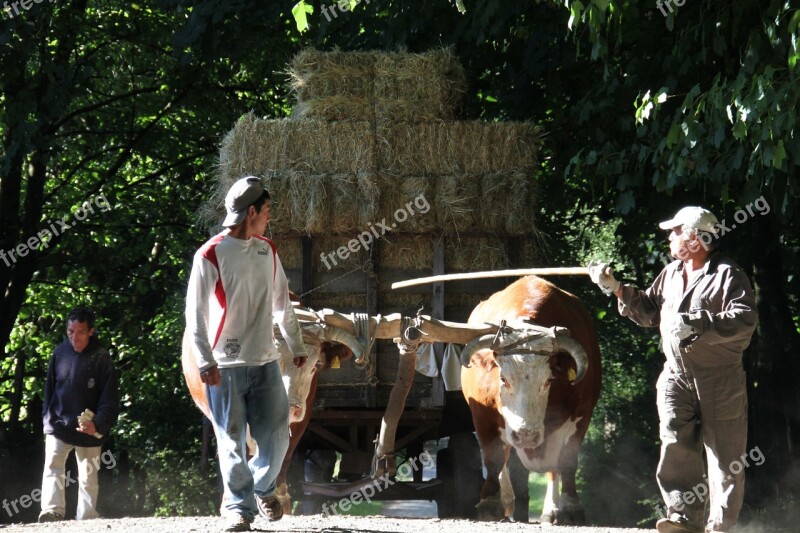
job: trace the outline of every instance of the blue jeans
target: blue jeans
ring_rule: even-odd
[[[274,495],[276,487],[276,480],[289,445],[289,432],[288,423],[289,405],[277,360],[260,366],[248,366],[220,369],[221,381],[219,385],[205,387],[217,441],[219,461],[224,488],[224,493],[221,512],[225,514],[237,513],[253,520],[258,514],[254,495],[265,497]],[[248,463],[246,459],[246,432],[248,424],[251,436],[257,444],[257,452]]]

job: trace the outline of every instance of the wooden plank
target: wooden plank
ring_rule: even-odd
[[[330,431],[312,422],[308,425],[307,429],[312,432],[338,447],[343,451],[348,452],[357,451],[357,445],[349,442],[341,438]]]

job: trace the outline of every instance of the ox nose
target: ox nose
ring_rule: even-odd
[[[510,434],[512,445],[522,448],[536,448],[542,443],[543,437],[543,432],[541,428],[524,428],[517,430],[512,430]]]

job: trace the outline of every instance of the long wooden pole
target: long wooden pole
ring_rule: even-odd
[[[478,272],[439,275],[408,280],[393,283],[391,287],[395,289],[411,286],[445,281],[478,279],[498,277],[518,277],[530,275],[589,275],[588,268],[584,267],[550,267],[546,268],[516,269]]]

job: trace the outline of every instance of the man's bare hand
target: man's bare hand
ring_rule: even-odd
[[[94,435],[96,432],[96,428],[95,424],[91,421],[79,421],[79,425],[77,431],[85,434]]]
[[[302,356],[300,357],[294,357],[293,360],[294,365],[298,368],[300,368],[304,366],[307,360],[307,356]]]
[[[214,366],[204,371],[200,372],[200,378],[203,383],[211,386],[215,386],[219,384],[221,380],[220,372],[218,366]]]

